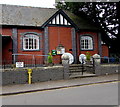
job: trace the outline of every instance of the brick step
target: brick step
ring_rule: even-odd
[[[89,64],[85,64],[84,66],[89,67],[93,67],[93,65],[91,64],[87,65]]]
[[[73,78],[82,78],[89,77],[93,77],[97,75],[93,74],[89,73],[91,74],[87,74],[83,72],[83,76],[82,73],[77,74],[75,73],[70,75],[71,80]]]
[[[94,69],[93,70],[93,65],[89,65],[87,64],[83,65],[83,67],[82,69],[82,64],[73,64],[69,66],[69,70],[71,74],[76,73],[89,72],[90,71],[91,73]],[[83,68],[83,72],[82,70]]]
[[[77,72],[82,72],[82,69],[75,69],[77,70],[73,69],[75,70],[70,70],[70,73]],[[87,71],[85,70],[87,69],[83,69],[83,72]]]
[[[82,70],[82,67],[70,67],[69,70]],[[90,69],[90,70],[94,68],[92,67],[87,68],[89,67],[83,67],[83,69],[88,69],[86,70]]]
[[[70,76],[76,76],[74,75],[78,76],[76,75],[82,75],[82,72],[75,72],[73,73],[69,73]]]
[[[69,67],[69,70],[78,69],[82,69],[82,67]]]
[[[72,67],[81,66],[83,65],[81,64],[72,64],[68,66]],[[85,64],[82,66],[88,67],[93,67],[93,65],[91,64]]]
[[[81,64],[73,64],[69,65],[69,67],[79,67],[83,65]]]

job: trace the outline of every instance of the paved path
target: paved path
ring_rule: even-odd
[[[113,75],[108,75],[93,77],[80,78],[65,80],[52,81],[42,82],[32,84],[28,85],[30,84],[26,84],[15,85],[3,86],[2,89],[2,94],[11,93],[16,93],[29,91],[40,90],[48,89],[53,88],[68,87],[68,86],[81,85],[95,83],[102,82],[111,81],[116,80],[114,81],[118,80],[118,74],[111,74]]]

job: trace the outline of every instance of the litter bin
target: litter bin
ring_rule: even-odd
[[[115,58],[114,57],[110,57],[109,60],[112,64],[113,63],[115,62]]]
[[[108,63],[109,61],[108,62],[109,58],[105,56],[103,61],[104,63]]]

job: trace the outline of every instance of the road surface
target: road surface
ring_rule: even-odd
[[[13,95],[9,96],[3,96],[2,99],[2,105],[118,105],[118,83],[116,82],[111,82],[113,83],[108,83],[96,84],[81,86],[66,88],[59,89],[53,90],[44,91],[28,93],[24,94]]]

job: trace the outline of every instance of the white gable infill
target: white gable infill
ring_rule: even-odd
[[[61,14],[59,14],[53,18],[49,23],[50,24],[55,25],[53,24],[57,25],[55,24],[64,25],[71,25],[69,21]]]
[[[61,10],[59,10],[51,17],[42,25],[42,29],[43,28],[48,25],[60,25],[67,26],[71,26],[77,29],[79,28],[75,25],[77,24],[73,24],[75,23],[69,18],[65,12],[60,9]]]

